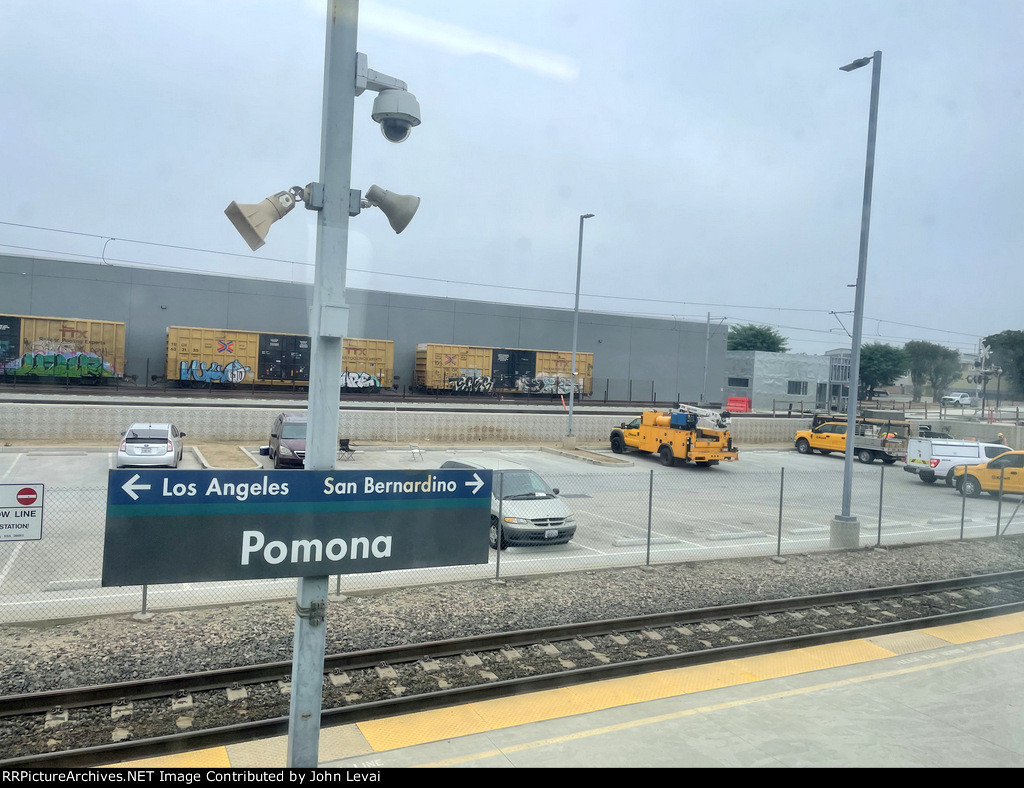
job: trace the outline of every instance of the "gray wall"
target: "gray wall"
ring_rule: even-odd
[[[311,286],[292,283],[8,255],[0,255],[0,313],[118,321],[126,323],[126,375],[135,376],[140,385],[149,377],[164,375],[167,325],[307,334]],[[681,398],[689,402],[722,401],[727,325],[708,327],[705,323],[590,312],[580,312],[577,350],[594,353],[594,398],[624,399],[649,400],[653,392],[661,402]],[[350,336],[395,341],[395,373],[400,388],[412,383],[416,344],[427,342],[571,351],[573,316],[571,309],[544,308],[351,289],[346,292],[350,308]],[[708,359],[705,385],[705,348]]]
[[[828,384],[830,363],[828,357],[805,354],[777,353],[754,351],[730,351],[725,353],[725,397],[750,397],[755,410],[785,409],[790,404],[810,410],[816,408],[816,392],[819,383]],[[807,393],[803,395],[787,393],[789,381],[802,381],[807,383]],[[728,386],[729,378],[747,378],[750,385],[745,389]]]

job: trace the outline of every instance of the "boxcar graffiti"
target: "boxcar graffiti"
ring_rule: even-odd
[[[9,376],[27,379],[76,379],[94,382],[124,376],[125,338],[125,324],[120,322],[64,318],[38,317],[19,315],[0,315],[0,361],[5,379]]]
[[[184,386],[213,385],[240,385],[308,387],[311,341],[307,335],[171,326],[167,333],[166,377],[168,381],[175,381]],[[343,342],[341,388],[350,391],[379,391],[382,387],[391,386],[393,375],[393,341],[346,338]]]
[[[417,346],[414,375],[414,389],[427,392],[552,394],[568,394],[573,387],[572,352],[422,343]],[[575,382],[575,392],[580,396],[592,394],[593,364],[593,353],[576,353],[577,374]]]

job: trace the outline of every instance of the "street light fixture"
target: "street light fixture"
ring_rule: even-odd
[[[868,132],[858,267],[852,340],[848,398],[847,403],[847,429],[841,514],[833,522],[833,546],[859,547],[859,529],[856,518],[851,516],[852,481],[853,459],[855,452],[855,442],[864,297],[876,135],[881,58],[881,51],[875,51],[872,56],[860,58],[839,69],[848,72],[861,68],[871,62],[873,66],[871,87]]]
[[[572,427],[574,396],[576,385],[577,370],[576,365],[579,306],[580,285],[583,241],[583,233],[584,221],[589,218],[593,218],[595,214],[582,214],[579,220],[579,229],[578,252],[575,298],[571,368],[571,380],[569,404],[568,429],[568,438],[573,437],[573,425]]]

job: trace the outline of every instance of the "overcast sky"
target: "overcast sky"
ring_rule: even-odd
[[[838,67],[878,50],[883,52],[870,243],[865,288],[864,342],[924,339],[969,352],[985,334],[1024,327],[1024,93],[1024,4],[1018,0],[505,0],[361,0],[358,41],[372,69],[406,81],[422,107],[423,122],[402,145],[387,142],[369,117],[374,93],[356,98],[352,187],[364,191],[372,184],[423,199],[412,224],[397,236],[378,210],[365,210],[350,223],[349,287],[573,308],[580,213],[586,213],[580,308],[590,310],[773,326],[797,352],[817,353],[849,345],[861,223],[871,67],[845,73]],[[280,190],[318,179],[327,0],[5,0],[0,7],[0,154],[7,197],[0,211],[0,251],[311,282],[316,218],[300,208],[274,225],[263,248],[252,254],[222,213],[229,202],[255,203]]]

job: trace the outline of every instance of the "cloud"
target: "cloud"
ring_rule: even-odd
[[[433,47],[458,55],[487,55],[503,60],[520,69],[563,82],[574,82],[579,76],[579,64],[565,56],[479,33],[465,28],[435,21],[423,16],[375,4],[360,12],[359,27]]]

